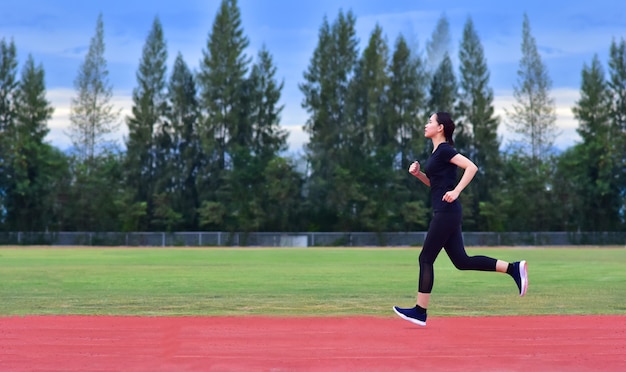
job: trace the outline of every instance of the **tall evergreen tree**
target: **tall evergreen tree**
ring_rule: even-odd
[[[377,25],[371,34],[368,44],[356,66],[354,75],[350,85],[349,98],[347,104],[349,114],[346,120],[347,134],[346,138],[344,168],[348,170],[354,183],[359,185],[348,204],[349,211],[345,211],[346,224],[353,230],[383,231],[388,228],[389,222],[399,208],[392,200],[394,162],[398,149],[397,134],[387,115],[389,78],[387,69],[389,61],[389,49],[381,27]]]
[[[357,61],[358,55],[355,25],[356,20],[351,11],[345,14],[341,10],[336,20],[331,26],[325,18],[319,32],[318,42],[308,67],[304,74],[304,82],[299,85],[304,97],[302,105],[310,115],[304,127],[304,131],[309,134],[309,142],[304,146],[309,169],[308,183],[306,187],[309,211],[313,219],[311,229],[320,229],[330,231],[339,227],[340,221],[346,221],[342,214],[349,213],[349,200],[358,193],[358,185],[351,181],[351,176],[345,167],[344,150],[348,136],[346,124],[347,118],[347,110],[346,103],[349,97],[349,86]]]
[[[490,75],[488,70],[483,48],[471,18],[468,18],[464,28],[459,54],[460,65],[459,98],[455,123],[457,126],[455,144],[457,150],[463,153],[475,162],[479,169],[474,181],[470,184],[469,191],[475,224],[473,227],[470,219],[466,219],[467,229],[473,229],[490,230],[496,228],[489,223],[495,218],[501,219],[505,216],[493,216],[492,213],[498,209],[494,207],[494,197],[499,188],[501,163],[499,150],[500,144],[497,134],[500,119],[494,115],[493,91],[489,84]]]
[[[14,142],[10,145],[13,153],[12,162],[5,171],[9,173],[11,181],[4,195],[6,202],[7,213],[6,217],[10,228],[15,231],[41,231],[54,227],[53,203],[52,196],[55,183],[55,174],[63,165],[63,158],[48,144],[44,141],[48,131],[47,122],[51,117],[54,110],[45,97],[46,93],[43,67],[35,65],[33,58],[29,56],[23,68],[20,82],[15,97],[15,106],[16,116]]]
[[[518,72],[518,79],[513,92],[516,102],[513,106],[513,112],[506,112],[510,121],[509,128],[520,137],[520,151],[510,155],[510,171],[506,179],[508,186],[501,188],[508,193],[509,200],[521,200],[522,195],[533,195],[533,203],[508,203],[508,209],[504,205],[501,209],[510,215],[517,214],[521,219],[514,222],[518,228],[529,230],[548,230],[555,220],[553,214],[559,207],[555,193],[553,181],[555,167],[554,160],[550,150],[556,135],[556,120],[554,99],[550,97],[551,80],[537,50],[536,42],[531,32],[528,16],[524,14],[522,33],[522,56]],[[527,170],[520,174],[518,172],[524,168]]]
[[[386,112],[390,125],[394,125],[398,144],[398,157],[394,165],[396,189],[394,193],[400,206],[398,220],[392,224],[392,229],[403,231],[414,229],[426,229],[428,222],[428,211],[426,204],[429,194],[422,191],[413,177],[407,177],[407,170],[410,164],[416,160],[423,161],[422,156],[425,152],[426,142],[424,135],[424,125],[427,114],[426,108],[426,93],[428,82],[428,77],[424,63],[417,53],[411,53],[405,38],[401,34],[397,39],[389,67],[390,82],[388,93],[388,106]]]
[[[200,66],[198,77],[201,105],[203,109],[204,120],[202,137],[206,148],[212,151],[211,158],[215,172],[206,173],[208,179],[209,174],[216,181],[219,177],[221,172],[232,165],[227,163],[229,155],[230,145],[241,139],[240,134],[242,91],[250,61],[245,51],[249,44],[248,38],[244,35],[241,23],[241,16],[236,0],[223,0],[214,21],[213,26]],[[218,191],[215,187],[219,185],[209,181],[212,186],[212,192]]]
[[[23,68],[21,78],[15,98],[15,105],[18,128],[18,136],[26,137],[38,144],[43,144],[46,136],[50,132],[46,122],[51,119],[54,109],[46,98],[45,77],[45,73],[42,65],[36,65],[33,58],[30,54]]]
[[[609,86],[612,98],[611,122],[612,122],[610,154],[616,166],[615,175],[618,184],[618,188],[621,199],[619,203],[620,207],[620,217],[622,224],[626,224],[626,40],[622,37],[619,42],[614,39],[610,47],[609,70]]]
[[[423,136],[424,123],[429,111],[425,110],[428,78],[424,63],[419,56],[412,54],[404,37],[400,35],[397,39],[389,67],[390,83],[388,95],[388,103],[389,107],[387,113],[390,122],[397,126],[396,130],[401,156],[401,162],[395,166],[405,172],[409,165],[423,152],[426,141]]]
[[[611,115],[611,93],[607,84],[604,70],[598,56],[594,55],[590,65],[584,64],[582,72],[582,79],[580,92],[581,97],[572,109],[575,117],[579,122],[579,126],[576,130],[582,140],[582,145],[590,145],[597,141],[599,142],[598,149],[607,149],[611,141],[610,121]]]
[[[14,125],[14,120],[16,115],[15,110],[15,96],[19,82],[17,78],[17,68],[18,64],[16,47],[13,41],[8,44],[4,38],[0,40],[0,132],[4,136]]]
[[[0,199],[2,207],[1,213],[5,216],[7,207],[6,200],[4,196],[12,183],[9,170],[14,161],[14,153],[11,148],[15,142],[15,122],[16,118],[15,99],[19,82],[17,76],[17,68],[18,64],[16,47],[13,41],[8,44],[3,37],[0,41]],[[6,226],[6,219],[1,219],[4,225]]]
[[[174,210],[182,214],[182,221],[184,228],[193,230],[199,227],[197,210],[200,206],[198,186],[199,170],[203,168],[204,161],[199,130],[200,111],[197,93],[197,87],[194,75],[179,52],[176,58],[168,87],[168,104],[170,108],[167,114],[167,120],[172,129],[172,135],[173,153],[166,168],[166,173],[171,175],[173,184],[172,194]]]
[[[104,28],[102,14],[99,14],[97,21],[95,34],[91,40],[88,52],[76,78],[74,82],[77,96],[71,100],[70,127],[69,134],[79,159],[83,161],[93,161],[95,157],[101,154],[113,142],[107,137],[119,128],[118,120],[120,111],[115,109],[111,101],[113,94],[108,78],[109,73],[105,57]]]
[[[249,84],[250,121],[252,128],[252,139],[248,150],[252,156],[252,160],[250,164],[254,169],[245,170],[249,175],[257,175],[248,186],[261,191],[253,205],[259,205],[263,217],[259,228],[266,231],[282,231],[302,228],[300,223],[302,199],[302,177],[296,170],[294,163],[280,156],[287,148],[288,133],[280,127],[280,117],[283,107],[279,103],[284,82],[278,82],[276,76],[277,69],[268,50],[263,47],[258,54],[257,62],[253,66],[248,80]],[[281,209],[275,206],[282,205]]]
[[[258,59],[251,69],[250,74],[245,81],[241,107],[245,114],[238,134],[239,140],[233,147],[233,169],[229,172],[230,194],[228,200],[229,209],[236,212],[236,222],[240,229],[247,231],[253,231],[261,229],[266,225],[266,219],[274,206],[265,205],[263,199],[266,194],[265,171],[272,160],[278,157],[280,152],[287,149],[287,132],[280,128],[280,114],[283,108],[279,103],[283,83],[276,80],[276,70],[271,54],[263,46],[258,54]],[[257,189],[261,192],[250,192]]]
[[[200,101],[203,116],[200,131],[204,152],[207,157],[207,164],[201,171],[200,188],[203,192],[200,198],[203,204],[202,208],[211,208],[216,202],[218,209],[230,212],[220,228],[232,230],[236,228],[236,212],[225,205],[233,191],[225,182],[228,171],[232,170],[237,157],[236,150],[237,146],[245,146],[250,134],[249,122],[246,117],[247,112],[243,105],[245,101],[243,95],[250,59],[244,52],[250,43],[243,31],[240,10],[236,0],[223,0],[216,15],[206,48],[203,52],[198,79]]]
[[[133,209],[145,203],[146,209],[146,219],[140,228],[149,230],[154,208],[154,198],[156,194],[163,191],[164,185],[159,189],[157,184],[161,182],[166,184],[171,181],[168,175],[159,173],[166,168],[164,159],[170,152],[170,148],[158,145],[168,143],[167,139],[169,135],[165,120],[165,116],[167,112],[166,91],[166,76],[167,48],[160,19],[155,18],[150,32],[145,42],[138,70],[136,74],[137,86],[133,91],[132,115],[126,118],[128,129],[128,136],[126,142],[126,179],[127,185],[134,195],[132,201]]]
[[[582,71],[581,96],[572,110],[579,123],[577,131],[581,138],[581,143],[575,145],[561,156],[559,182],[567,183],[558,187],[563,190],[573,190],[573,195],[561,204],[571,212],[565,218],[569,223],[568,229],[588,231],[606,231],[615,229],[619,220],[619,195],[615,178],[615,164],[607,153],[607,149],[612,148],[612,140],[610,134],[611,124],[611,97],[602,66],[596,54],[589,66],[585,64]]]
[[[552,82],[538,52],[535,39],[532,35],[528,16],[524,14],[522,33],[522,57],[517,74],[518,79],[513,92],[516,102],[513,106],[513,111],[507,114],[510,120],[509,129],[521,136],[520,141],[523,146],[524,153],[528,154],[535,164],[542,160],[546,160],[557,133],[555,107],[554,99],[549,96]]]
[[[264,166],[281,152],[287,149],[288,132],[280,127],[280,115],[284,107],[279,103],[284,82],[279,83],[276,79],[277,68],[269,51],[264,47],[259,51],[257,61],[252,67],[248,82],[249,89],[245,92],[249,95],[249,121],[252,129],[249,150]]]
[[[619,43],[614,39],[610,47],[609,70],[609,80],[608,84],[611,90],[612,100],[612,108],[611,113],[613,117],[614,126],[612,135],[617,135],[626,132],[626,40],[622,38]]]
[[[69,135],[74,146],[74,155],[70,160],[71,179],[64,209],[64,220],[73,228],[85,231],[101,231],[107,229],[115,230],[119,228],[117,220],[119,210],[120,170],[120,157],[116,154],[117,145],[111,136],[119,127],[120,110],[111,103],[113,90],[108,77],[109,73],[105,56],[104,29],[102,13],[97,18],[95,35],[91,39],[88,52],[80,68],[74,83],[77,96],[71,100],[71,105]]]

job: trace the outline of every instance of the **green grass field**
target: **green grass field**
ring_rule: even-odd
[[[418,248],[98,248],[0,247],[0,315],[60,315],[65,314],[170,316],[193,315],[229,316],[256,315],[289,316],[375,315],[392,316],[391,306],[414,306],[418,272]],[[529,262],[530,288],[525,298],[519,298],[513,279],[503,274],[455,270],[443,251],[437,260],[435,285],[431,299],[430,312],[439,316],[485,315],[596,314],[626,314],[626,248],[468,248],[468,254],[483,254],[509,261],[525,259]]]

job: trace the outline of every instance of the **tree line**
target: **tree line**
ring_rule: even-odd
[[[121,126],[120,110],[111,103],[113,88],[108,76],[102,14],[98,17],[95,33],[74,82],[75,96],[71,102],[70,127],[71,151],[62,151],[45,141],[54,108],[46,98],[45,69],[29,55],[19,74],[15,42],[0,39],[0,228],[5,231],[397,231],[426,230],[430,219],[429,191],[406,172],[413,160],[425,161],[432,150],[422,133],[429,114],[448,110],[456,120],[455,147],[478,165],[479,173],[462,195],[465,231],[618,231],[626,229],[626,40],[611,40],[607,72],[597,56],[582,67],[580,97],[573,108],[581,141],[561,152],[554,151],[553,142],[558,134],[549,74],[539,54],[527,15],[523,15],[521,53],[514,90],[515,103],[507,109],[504,124],[518,136],[516,142],[504,147],[496,132],[504,120],[494,114],[494,96],[484,50],[470,16],[465,23],[457,57],[450,54],[449,21],[442,15],[424,51],[413,49],[402,34],[390,44],[379,25],[373,29],[362,51],[356,36],[354,13],[340,11],[334,20],[322,19],[317,43],[299,86],[308,118],[303,128],[309,136],[302,157],[286,153],[288,134],[280,125],[282,87],[271,52],[264,47],[253,57],[246,54],[249,42],[242,25],[241,12],[236,0],[222,0],[195,72],[178,52],[170,71],[165,33],[157,16],[143,46],[132,96],[132,113],[123,119],[128,131],[123,149],[108,138]]]

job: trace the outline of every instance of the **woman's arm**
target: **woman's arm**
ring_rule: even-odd
[[[420,170],[420,166],[419,162],[416,161],[410,165],[409,169],[409,173],[410,173],[417,178],[423,183],[427,186],[430,187],[430,181],[428,177]]]
[[[443,200],[450,203],[454,201],[459,197],[460,193],[464,190],[474,177],[477,172],[478,168],[473,162],[466,157],[460,154],[456,154],[449,162],[453,164],[463,169],[464,169],[464,173],[456,187],[452,190],[447,192],[444,195],[442,199]]]

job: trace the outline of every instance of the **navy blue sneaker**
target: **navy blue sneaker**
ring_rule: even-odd
[[[525,295],[528,288],[528,270],[526,261],[513,262],[514,270],[512,274],[513,278],[518,286],[519,292],[521,297]]]
[[[400,308],[394,305],[393,309],[396,314],[402,318],[415,324],[422,326],[426,325],[427,314],[425,313],[418,312],[416,307],[410,308]]]

